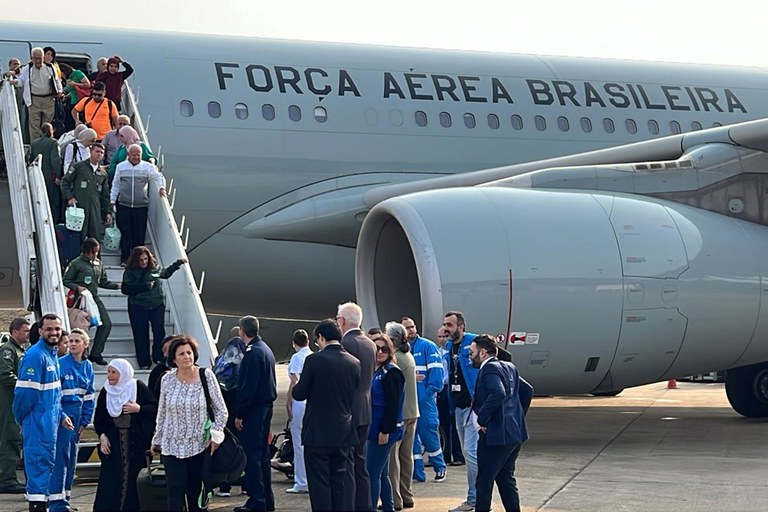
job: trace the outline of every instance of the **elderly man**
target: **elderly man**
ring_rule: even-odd
[[[351,301],[338,306],[336,321],[343,334],[341,344],[345,350],[358,359],[361,365],[361,378],[355,393],[352,414],[359,442],[353,450],[355,489],[355,510],[371,510],[370,478],[366,466],[366,445],[371,418],[371,400],[370,395],[371,383],[376,364],[376,345],[360,329],[363,315],[361,307]]]
[[[22,67],[16,83],[22,88],[22,98],[28,109],[29,138],[33,141],[42,135],[41,128],[43,123],[53,123],[55,111],[55,101],[57,97],[61,97],[63,93],[60,81],[57,78],[57,72],[53,65],[44,62],[44,53],[42,48],[34,47],[31,52],[32,63]]]
[[[124,126],[130,126],[131,122],[129,117],[126,115],[119,115],[116,120],[115,129],[109,131],[103,138],[101,142],[105,147],[104,165],[109,165],[113,156],[121,144],[118,134],[119,130]]]
[[[128,149],[128,159],[117,165],[115,175],[113,179],[110,197],[111,209],[117,204],[117,224],[122,234],[121,241],[121,261],[126,262],[133,248],[144,244],[147,225],[149,199],[148,194],[148,184],[150,180],[154,180],[158,186],[160,197],[166,197],[165,178],[153,164],[142,160],[142,146],[138,144],[131,144]]]

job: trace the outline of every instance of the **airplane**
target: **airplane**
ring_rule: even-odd
[[[341,300],[357,298],[371,326],[409,314],[431,337],[447,310],[464,310],[470,331],[491,333],[511,350],[521,371],[541,393],[613,393],[630,386],[716,369],[728,369],[726,391],[733,407],[744,416],[768,416],[768,356],[764,251],[768,239],[762,189],[767,135],[766,69],[419,49],[33,24],[1,23],[0,64],[15,56],[25,60],[32,46],[55,46],[60,60],[91,70],[97,57],[119,55],[136,69],[131,82],[153,143],[163,155],[163,170],[178,190],[174,211],[192,229],[187,250],[194,270],[207,272],[203,300],[208,313],[254,313],[261,317],[310,320],[327,317]],[[3,305],[19,300],[10,292],[16,254],[5,250],[0,263]]]

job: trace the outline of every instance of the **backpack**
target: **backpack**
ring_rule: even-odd
[[[100,107],[100,105],[97,109],[90,120],[86,121],[85,116],[85,111],[87,104],[93,100],[93,98],[89,96],[83,105],[83,111],[78,112],[78,116],[81,122],[85,124],[89,127],[91,127],[90,124],[98,111]],[[109,113],[109,117],[111,121],[113,114],[113,107],[114,103],[109,99],[105,97],[104,100],[108,103]]]
[[[76,156],[79,156],[79,148],[77,142],[74,138],[72,141],[60,146],[61,166],[61,176],[63,176],[67,173],[69,169],[64,169],[64,159],[66,152],[66,148],[69,143],[72,147],[73,157],[70,163],[70,167],[75,163],[79,161]],[[62,139],[65,137],[63,135]]]

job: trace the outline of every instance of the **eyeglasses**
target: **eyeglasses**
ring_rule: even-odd
[[[387,354],[391,353],[390,352],[389,348],[385,346],[378,346],[377,344],[377,352],[381,352]]]

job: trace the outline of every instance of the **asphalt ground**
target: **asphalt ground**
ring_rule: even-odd
[[[535,398],[528,416],[530,439],[524,446],[518,461],[517,477],[524,511],[588,511],[593,512],[644,511],[765,511],[768,503],[768,445],[765,441],[768,421],[745,419],[734,412],[726,400],[722,384],[700,383],[678,383],[678,389],[668,390],[664,382],[627,390],[617,397],[601,398],[582,396]],[[415,483],[416,510],[444,512],[464,500],[466,493],[466,473],[463,467],[450,467],[445,483]],[[281,474],[273,471],[273,485],[278,511],[309,511],[309,496],[285,494],[291,483]],[[285,424],[284,394],[287,387],[287,367],[281,364],[278,368],[280,395],[275,411],[272,430],[281,431]],[[74,487],[73,502],[81,512],[90,512],[96,488],[94,483],[80,483]],[[232,498],[215,498],[211,510],[229,511],[245,502],[235,486]],[[22,495],[0,495],[0,511],[27,511]],[[496,496],[495,511],[504,510]]]

